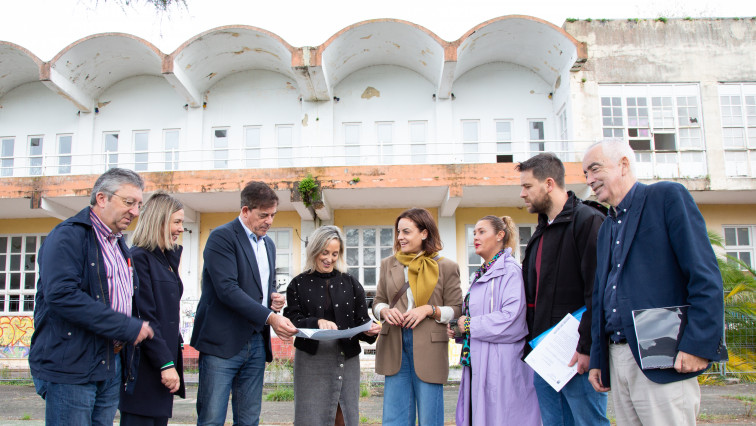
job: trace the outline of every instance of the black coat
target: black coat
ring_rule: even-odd
[[[131,250],[135,271],[139,278],[141,287],[138,299],[142,319],[149,322],[155,334],[153,338],[143,341],[135,350],[127,344],[126,360],[133,358],[138,365],[137,374],[126,379],[135,382],[134,392],[127,394],[122,386],[119,408],[121,411],[150,417],[172,417],[173,394],[161,383],[161,367],[173,361],[181,379],[180,389],[174,394],[185,397],[181,343],[182,339],[179,332],[180,318],[180,304],[183,288],[178,269],[182,249],[179,245],[175,250],[163,252],[160,248],[150,252],[143,248],[134,246]]]
[[[317,320],[325,318],[325,291],[328,290],[335,317],[334,322],[340,330],[357,327],[371,320],[368,314],[364,290],[361,284],[349,274],[335,271],[325,274],[317,272],[305,273],[296,276],[287,287],[287,306],[284,311],[284,316],[290,319],[294,326],[298,328],[318,328]],[[377,336],[367,336],[363,332],[349,339],[340,339],[339,343],[347,359],[359,354],[361,350],[359,340],[371,343],[376,342]],[[296,338],[294,343],[295,347],[313,355],[317,352],[318,344],[317,340],[303,338]]]
[[[605,217],[605,207],[598,205],[586,205],[569,190],[567,203],[549,226],[546,214],[538,214],[538,225],[526,248],[523,264],[523,275],[526,291],[527,305],[527,320],[529,332],[529,341],[556,324],[568,314],[586,306],[579,328],[580,337],[576,351],[589,356],[591,347],[592,292],[596,268],[596,244],[598,231]],[[541,277],[536,296],[536,257],[538,245],[544,243],[542,251]],[[531,348],[526,344],[526,352]]]

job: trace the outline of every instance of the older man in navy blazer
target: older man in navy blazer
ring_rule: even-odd
[[[298,331],[287,318],[276,314],[284,305],[286,297],[275,292],[275,248],[271,239],[266,236],[277,210],[278,198],[274,191],[263,182],[249,182],[241,192],[241,211],[239,217],[213,231],[209,237],[203,255],[202,295],[197,310],[191,343],[200,353],[199,366],[199,384],[197,400],[198,425],[221,425],[225,423],[229,394],[233,392],[232,405],[234,425],[255,425],[259,423],[265,362],[273,361],[270,340],[270,326],[282,340],[288,340]]]
[[[679,183],[663,182],[647,185],[637,182],[633,173],[634,153],[625,141],[603,141],[589,148],[584,157],[583,168],[587,181],[600,201],[611,205],[610,213],[599,231],[597,246],[597,266],[593,299],[592,342],[589,379],[597,391],[607,391],[611,388],[618,425],[694,425],[700,401],[700,392],[696,377],[707,368],[710,362],[727,359],[727,352],[723,344],[723,286],[716,259],[708,238],[704,220],[689,192]],[[679,343],[674,368],[641,370],[637,340],[633,325],[632,310],[688,305],[686,326]]]

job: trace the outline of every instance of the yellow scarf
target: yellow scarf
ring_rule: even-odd
[[[418,254],[397,252],[395,256],[400,263],[408,268],[408,278],[410,286],[415,302],[415,307],[427,304],[431,296],[438,281],[439,275],[439,270],[438,263],[433,259],[439,254],[433,253],[426,255],[423,251]]]

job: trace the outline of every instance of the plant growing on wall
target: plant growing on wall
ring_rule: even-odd
[[[313,203],[319,200],[318,189],[319,185],[317,181],[312,176],[308,174],[307,177],[301,180],[298,185],[298,191],[302,201],[307,208],[311,207]]]

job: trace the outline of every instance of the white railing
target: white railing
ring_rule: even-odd
[[[524,141],[499,142],[493,141],[466,142],[400,143],[376,145],[347,145],[342,144],[295,146],[279,152],[279,147],[163,150],[134,152],[128,151],[77,154],[5,157],[0,159],[0,177],[21,177],[99,174],[114,166],[127,168],[140,172],[153,172],[300,167],[366,166],[437,164],[482,164],[502,162],[519,163],[542,151],[555,152],[563,162],[581,162],[584,152],[594,141],[548,141]],[[640,178],[671,177],[701,177],[707,174],[704,152],[696,152],[695,162],[686,152],[638,154],[638,174]]]

